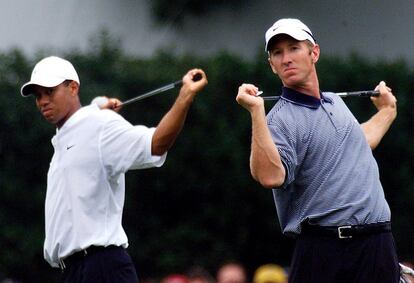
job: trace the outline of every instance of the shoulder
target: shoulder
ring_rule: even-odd
[[[119,114],[112,110],[106,109],[101,109],[95,104],[91,104],[91,105],[85,106],[83,107],[83,111],[85,111],[87,118],[93,120],[96,122],[100,121],[104,123],[106,122],[115,121],[125,121],[125,119]]]
[[[289,127],[289,125],[296,124],[300,118],[298,117],[301,112],[301,108],[285,99],[279,99],[277,102],[267,114],[267,121],[269,125],[277,125],[281,126],[284,125]]]
[[[296,139],[293,137],[297,137],[300,132],[300,128],[307,128],[305,119],[302,119],[300,113],[300,108],[293,104],[288,101],[280,99],[268,113],[266,119],[267,117],[267,124],[272,137],[279,141],[279,142],[286,139]],[[304,123],[301,121],[305,121]]]
[[[94,129],[98,131],[110,129],[123,128],[123,129],[132,127],[133,126],[120,115],[114,111],[106,109],[102,110],[94,104],[93,104],[82,107],[77,115],[78,123],[81,123],[83,129],[84,128]]]
[[[284,99],[279,99],[267,114],[267,119],[268,121],[272,121],[280,119],[280,116],[284,115],[284,114],[287,110],[288,106],[289,108],[287,101],[283,100]]]
[[[323,97],[327,100],[329,100],[335,103],[339,103],[341,105],[346,106],[345,102],[343,100],[340,96],[333,92],[322,92]]]

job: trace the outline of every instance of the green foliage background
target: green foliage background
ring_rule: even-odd
[[[141,278],[159,278],[168,273],[186,271],[190,266],[201,265],[213,273],[224,260],[235,259],[245,264],[250,273],[261,264],[272,262],[288,266],[293,244],[292,240],[282,236],[278,224],[271,191],[263,189],[250,178],[248,163],[251,131],[249,114],[236,103],[235,98],[239,84],[246,82],[257,84],[268,95],[278,95],[281,85],[268,68],[266,55],[261,53],[252,61],[246,61],[230,54],[222,53],[206,58],[172,55],[163,50],[150,59],[126,56],[116,42],[104,37],[84,53],[72,52],[65,55],[77,67],[81,80],[81,101],[87,105],[94,96],[105,95],[124,100],[181,78],[187,70],[193,67],[202,67],[206,72],[210,81],[208,87],[198,95],[192,107],[184,130],[169,153],[166,164],[162,168],[132,171],[127,174],[127,197],[124,212],[124,225],[130,241],[129,249]],[[44,219],[43,212],[48,164],[53,153],[50,141],[55,129],[43,120],[35,107],[33,99],[20,97],[19,87],[29,79],[32,68],[41,55],[30,59],[16,49],[0,56],[0,277],[13,277],[25,282],[59,282],[59,271],[51,269],[43,260],[42,248],[44,233]],[[414,71],[405,61],[385,62],[370,61],[352,53],[348,58],[325,57],[317,64],[322,90],[336,91],[372,89],[381,80],[385,80],[398,98],[399,112],[397,119],[379,147],[374,153],[380,167],[384,189],[393,214],[394,233],[401,260],[414,260],[414,233],[410,217],[414,215],[413,146],[413,113],[409,109],[414,88]],[[174,101],[178,90],[173,90],[127,107],[120,113],[132,123],[155,126]],[[362,123],[376,111],[368,99],[348,100],[349,106]]]
[[[215,10],[219,8],[237,9],[248,3],[240,0],[226,0],[228,1],[216,0],[203,1],[193,0],[178,0],[174,1],[162,0],[152,0],[151,3],[151,10],[154,20],[160,24],[166,24],[166,23],[178,26],[182,24],[184,20],[184,17],[189,15],[196,16],[203,16],[208,15],[208,13]]]

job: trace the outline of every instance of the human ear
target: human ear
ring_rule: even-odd
[[[314,63],[314,64],[318,61],[320,53],[320,48],[318,44],[315,44],[312,48],[311,53],[311,55],[312,63]]]
[[[273,73],[277,75],[277,73],[276,69],[273,64],[270,58],[270,54],[269,53],[268,61],[271,68],[273,72]]]
[[[70,92],[71,90],[71,95],[75,96],[76,95],[78,94],[79,90],[79,84],[75,81],[71,81],[69,84]]]

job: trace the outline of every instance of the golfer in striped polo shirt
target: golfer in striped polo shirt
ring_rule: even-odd
[[[259,89],[251,84],[240,85],[236,101],[250,112],[252,121],[252,140],[250,165],[252,176],[265,187],[272,189],[282,232],[297,238],[289,276],[289,283],[397,283],[399,279],[399,266],[390,222],[391,214],[380,181],[378,166],[371,152],[379,143],[397,116],[396,98],[383,81],[375,88],[381,94],[371,99],[378,111],[366,122],[360,125],[338,95],[320,90],[316,68],[320,50],[310,29],[298,19],[281,19],[268,29],[265,36],[268,59],[271,69],[281,80],[283,84],[281,97],[265,117],[264,101],[258,94]]]

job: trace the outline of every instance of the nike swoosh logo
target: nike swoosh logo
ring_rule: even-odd
[[[69,145],[71,146],[67,146],[67,150],[68,150],[75,146],[76,145]]]

